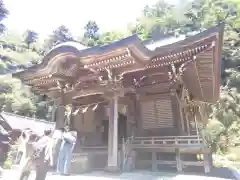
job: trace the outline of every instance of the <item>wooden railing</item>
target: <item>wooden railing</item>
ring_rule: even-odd
[[[185,146],[198,145],[204,145],[204,142],[202,138],[198,136],[160,136],[154,137],[134,137],[132,144],[135,146],[154,146],[161,145],[162,147],[167,146]]]

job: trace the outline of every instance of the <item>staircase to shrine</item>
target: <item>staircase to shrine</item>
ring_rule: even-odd
[[[123,146],[122,155],[122,169],[126,171],[130,171],[132,169],[150,169],[154,171],[161,169],[174,169],[178,171],[182,171],[188,167],[204,167],[204,172],[209,172],[211,165],[211,159],[210,157],[211,151],[204,142],[203,139],[198,136],[160,136],[156,137],[129,137],[125,142]],[[197,155],[201,155],[198,160]]]

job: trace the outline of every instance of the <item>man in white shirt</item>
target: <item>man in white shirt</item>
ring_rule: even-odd
[[[30,147],[32,142],[30,142],[31,140],[30,141],[30,136],[32,136],[33,132],[29,129],[25,129],[21,134],[19,138],[20,143],[18,151],[18,155],[19,154],[21,158],[20,161],[20,165],[22,166],[25,161],[25,160],[29,155],[32,152],[29,152],[33,149]]]
[[[62,138],[64,129],[60,129],[58,130],[56,129],[53,134],[52,139],[52,143],[53,143],[52,147],[53,151],[52,154],[53,152],[52,157],[53,155],[53,161],[50,165],[54,167],[54,168],[56,167],[59,153],[61,144],[62,142]]]

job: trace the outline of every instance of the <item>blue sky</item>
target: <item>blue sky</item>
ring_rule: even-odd
[[[127,24],[135,20],[141,13],[141,11],[145,5],[151,5],[157,2],[157,0],[5,0],[4,2],[6,7],[10,12],[9,17],[5,21],[6,26],[17,31],[22,32],[27,29],[31,29],[37,32],[42,36],[45,36],[51,33],[54,29],[60,25],[64,24],[71,30],[74,35],[80,35],[82,31],[84,26],[88,20],[95,20],[98,24],[102,31],[106,31],[114,29],[123,29],[127,27]],[[167,0],[175,3],[179,0]]]

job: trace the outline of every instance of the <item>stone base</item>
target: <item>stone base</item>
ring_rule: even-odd
[[[119,167],[113,166],[107,166],[104,170],[106,171],[104,172],[113,173],[111,174],[116,174],[121,173],[121,169]]]

